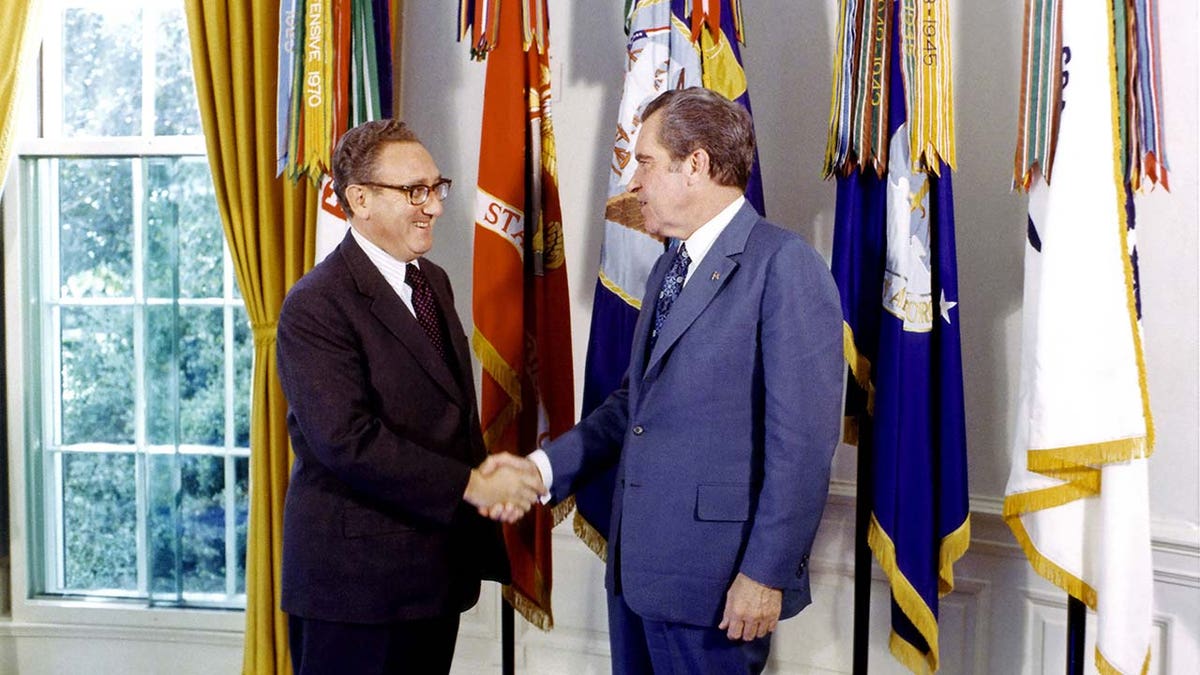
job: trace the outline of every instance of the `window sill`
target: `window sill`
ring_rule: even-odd
[[[105,600],[36,598],[20,600],[14,599],[7,632],[15,636],[40,636],[59,635],[67,632],[81,636],[122,638],[125,633],[137,632],[145,637],[145,631],[162,632],[155,639],[166,641],[223,644],[240,643],[245,627],[245,612],[241,610],[158,608]]]

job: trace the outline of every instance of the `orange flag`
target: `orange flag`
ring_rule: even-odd
[[[497,36],[493,48],[485,54],[487,63],[475,221],[473,312],[475,327],[472,345],[483,366],[481,418],[488,451],[523,455],[570,428],[574,422],[573,380],[568,289],[557,179],[555,145],[550,112],[550,82],[546,23],[540,35],[528,35],[518,9],[545,18],[545,0],[527,0],[487,17],[499,25],[479,27]],[[528,621],[547,631],[554,625],[551,608],[551,529],[571,507],[566,503],[554,511],[538,505],[518,524],[505,527],[505,535],[514,583],[504,589],[504,596]]]

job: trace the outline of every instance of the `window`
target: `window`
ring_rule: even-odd
[[[61,0],[46,14],[36,138],[22,142],[18,176],[26,251],[26,422],[32,593],[125,598],[159,606],[243,606],[249,463],[249,411],[253,340],[225,244],[202,139],[182,0]]]

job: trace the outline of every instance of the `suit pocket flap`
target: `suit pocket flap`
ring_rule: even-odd
[[[411,531],[413,527],[399,518],[379,511],[353,506],[347,506],[343,512],[343,535],[349,538],[376,536]]]
[[[698,520],[707,521],[746,521],[749,517],[750,503],[749,486],[745,484],[700,484],[697,488],[696,515]]]

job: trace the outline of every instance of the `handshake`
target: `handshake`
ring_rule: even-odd
[[[548,494],[548,489],[536,465],[529,459],[506,453],[491,454],[478,468],[472,470],[463,499],[476,508],[482,516],[507,523],[515,522],[525,515],[541,496]]]

